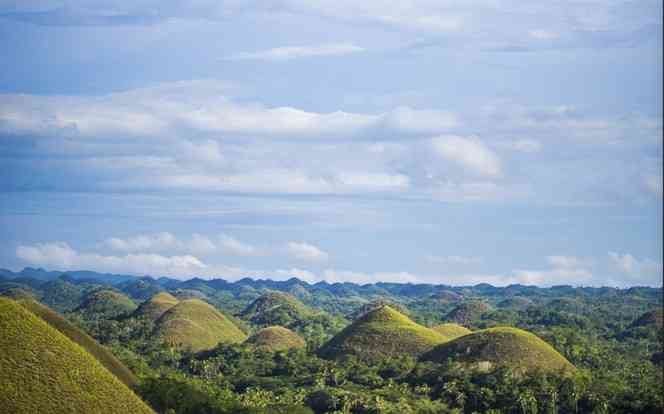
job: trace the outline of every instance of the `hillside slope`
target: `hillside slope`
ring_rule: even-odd
[[[488,369],[498,366],[506,366],[520,371],[537,369],[547,371],[571,371],[575,370],[574,366],[565,358],[547,343],[532,333],[520,329],[508,327],[498,327],[478,331],[437,346],[422,356],[420,360],[438,362],[443,362],[450,360],[463,363],[475,368]]]
[[[258,348],[273,351],[279,351],[291,349],[302,349],[306,347],[306,342],[296,333],[286,328],[279,326],[271,326],[260,330],[246,340],[245,343]]]
[[[0,298],[0,358],[0,406],[3,412],[20,414],[35,413],[64,414],[87,413],[152,413],[154,412],[118,379],[101,365],[96,359],[75,343],[24,307],[10,299]]]
[[[107,369],[124,383],[131,387],[136,383],[136,378],[131,371],[114,356],[111,352],[80,329],[68,321],[61,315],[42,304],[33,300],[22,300],[18,302],[31,312],[43,320],[52,327],[83,348],[94,357]]]
[[[236,343],[243,342],[247,336],[223,314],[207,303],[197,299],[188,299],[180,302],[164,313],[157,322],[155,330],[156,337],[170,345],[196,352],[213,348],[219,343]]]
[[[135,317],[155,321],[161,317],[165,312],[179,303],[178,299],[166,292],[161,292],[156,294],[146,301],[140,304],[132,315]]]
[[[354,355],[361,359],[371,361],[408,354],[416,357],[429,350],[438,344],[445,342],[447,338],[435,331],[420,325],[388,306],[383,306],[366,314],[347,327],[325,344],[318,352],[321,357],[328,359],[336,359],[348,355]]]

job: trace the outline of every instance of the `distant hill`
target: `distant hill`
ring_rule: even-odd
[[[458,302],[463,300],[463,296],[460,294],[450,290],[441,290],[431,295],[430,298],[438,301],[445,302]]]
[[[499,366],[506,366],[519,371],[535,370],[556,371],[571,371],[575,370],[574,366],[551,346],[535,335],[526,331],[515,328],[503,327],[496,327],[475,332],[437,346],[422,356],[421,359],[425,361],[444,362],[448,360],[462,363],[474,368],[487,370]]]
[[[469,329],[464,327],[458,324],[452,323],[443,323],[430,328],[444,336],[449,340],[455,339],[456,338],[473,332]]]
[[[75,312],[90,316],[101,316],[110,318],[124,314],[129,314],[135,310],[137,306],[132,300],[122,293],[110,290],[99,290],[88,294],[83,298],[83,303],[73,311]]]
[[[296,333],[286,328],[279,326],[271,326],[260,330],[246,340],[245,343],[261,349],[265,349],[271,351],[279,351],[291,349],[302,349],[306,347],[306,342]]]
[[[18,303],[43,320],[52,327],[83,348],[94,357],[113,374],[128,386],[132,386],[136,384],[136,378],[131,371],[114,356],[110,351],[80,329],[68,321],[62,316],[46,306],[34,300],[22,300]]]
[[[172,295],[166,292],[162,292],[156,294],[148,300],[140,304],[132,315],[134,317],[155,321],[161,317],[165,312],[179,303],[179,301]]]
[[[517,310],[524,309],[532,305],[533,305],[533,301],[527,298],[519,296],[514,296],[503,300],[496,304],[496,307],[502,309],[510,309]]]
[[[447,314],[444,318],[445,320],[457,323],[464,326],[480,319],[482,314],[488,312],[491,308],[485,303],[478,301],[468,301],[470,302],[465,302],[458,305]]]
[[[632,321],[631,327],[644,327],[653,326],[659,329],[663,328],[663,319],[664,311],[661,309],[657,309],[643,314],[633,322]]]
[[[355,311],[346,317],[350,320],[354,320],[358,319],[362,317],[368,313],[376,309],[380,308],[384,306],[388,306],[398,312],[407,316],[409,313],[408,309],[403,305],[395,302],[383,299],[378,299],[362,305]]]
[[[80,302],[80,301],[83,296],[83,289],[77,285],[73,284],[62,278],[60,278],[47,282],[40,287],[42,294],[41,301],[45,304],[59,312],[65,312],[73,310]]]
[[[312,313],[312,311],[290,294],[279,292],[270,292],[261,296],[248,305],[238,316],[259,326],[270,326],[274,325],[287,326],[296,322],[306,320]]]
[[[368,313],[348,326],[319,349],[318,354],[322,357],[328,359],[335,359],[348,355],[353,355],[365,360],[372,361],[378,360],[388,357],[394,357],[406,354],[414,356],[418,356],[432,348],[436,345],[446,341],[446,337],[435,331],[420,325],[388,306],[383,306]]]
[[[165,290],[158,282],[151,278],[140,278],[142,279],[137,279],[126,281],[117,285],[116,287],[135,300],[146,300]]]
[[[151,409],[144,403],[124,384],[99,363],[92,355],[24,307],[10,299],[0,298],[0,364],[0,406],[2,411],[8,413],[46,413],[61,414],[90,413],[154,413]]]
[[[218,343],[237,343],[242,342],[246,339],[246,335],[224,315],[209,304],[198,299],[188,299],[180,302],[166,311],[157,321],[154,335],[161,340],[173,346],[197,352],[214,348]]]

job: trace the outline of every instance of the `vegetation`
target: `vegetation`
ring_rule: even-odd
[[[270,351],[284,351],[290,349],[302,349],[306,347],[306,342],[296,333],[286,328],[279,326],[271,326],[260,330],[247,339],[245,343],[253,346],[257,348],[264,349]]]
[[[128,388],[82,348],[22,306],[9,299],[0,298],[0,358],[0,406],[3,412],[14,413],[135,413],[149,413],[153,411],[146,405]]]
[[[388,283],[365,285],[320,282],[312,285],[294,278],[284,281],[242,279],[235,282],[195,279],[184,281],[77,272],[65,274],[27,268],[21,272],[0,271],[0,294],[25,291],[42,300],[60,304],[61,319],[92,336],[138,377],[135,390],[153,409],[162,414],[198,413],[213,414],[247,413],[344,414],[429,413],[652,413],[664,410],[661,388],[664,365],[661,322],[662,290],[640,287],[627,289],[556,286],[550,288],[516,285],[498,288],[487,284],[461,287]],[[190,337],[203,338],[201,326],[219,326],[215,313],[223,314],[240,333],[234,343],[209,341],[199,353],[182,344]],[[83,307],[85,301],[101,291],[120,292],[142,305],[132,313],[107,312],[103,307]],[[187,320],[170,324],[172,334],[182,336],[169,343],[164,341],[162,324],[169,314],[172,321]],[[195,307],[206,316],[175,308],[192,299],[201,299]],[[298,346],[278,346],[286,329],[288,340],[299,336]],[[471,333],[459,324],[451,323],[452,317],[467,320]],[[444,350],[434,361],[419,357]],[[69,292],[62,301],[54,296],[55,292]]]
[[[497,327],[475,332],[437,346],[422,356],[422,360],[427,361],[442,362],[451,361],[463,363],[481,369],[487,370],[499,366],[504,366],[516,371],[531,370],[556,371],[571,371],[575,369],[572,364],[547,343],[535,335],[517,328]]]
[[[105,289],[103,290],[95,291],[88,294],[83,300],[82,304],[75,309],[74,312],[90,315],[101,316],[109,318],[131,313],[137,308],[136,304],[124,294],[111,290]]]
[[[213,348],[219,343],[237,343],[246,340],[246,334],[242,331],[220,312],[210,305],[198,299],[188,299],[180,302],[166,311],[158,320],[156,324],[155,337],[172,346],[196,352]]]
[[[336,359],[352,355],[364,360],[377,360],[404,355],[417,356],[429,350],[435,345],[447,341],[446,337],[435,331],[419,325],[404,315],[386,305],[369,312],[334,337],[318,351],[322,358]]]

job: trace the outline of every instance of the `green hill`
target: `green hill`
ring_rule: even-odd
[[[278,351],[292,349],[292,348],[301,349],[306,347],[306,342],[296,333],[286,328],[279,326],[271,326],[260,330],[246,340],[245,343],[261,349],[265,349],[271,351]]]
[[[348,355],[354,355],[363,360],[374,361],[389,357],[394,357],[406,354],[417,356],[429,350],[438,344],[445,342],[447,338],[435,331],[420,325],[388,306],[383,306],[366,314],[347,327],[335,336],[318,351],[320,356],[327,359],[335,359]]]
[[[644,327],[653,326],[659,329],[661,329],[663,325],[663,318],[664,312],[662,309],[658,309],[643,314],[632,323],[630,327]]]
[[[73,311],[88,316],[101,316],[109,318],[132,312],[137,308],[136,304],[127,296],[118,292],[110,290],[99,290],[86,295],[81,305]]]
[[[490,309],[489,305],[478,301],[471,301],[469,302],[465,302],[460,304],[453,309],[445,316],[445,320],[457,323],[466,326],[475,321],[480,319],[481,315],[489,311]]]
[[[514,296],[501,301],[496,305],[497,308],[506,309],[515,309],[517,310],[526,308],[534,304],[533,303],[532,300],[524,297],[518,296]]]
[[[287,326],[296,322],[305,320],[313,313],[307,307],[294,297],[288,294],[281,292],[270,292],[261,296],[248,305],[239,315],[242,318],[260,326],[271,326],[276,325]]]
[[[136,379],[132,372],[108,350],[80,329],[68,321],[61,315],[44,305],[33,300],[22,300],[18,302],[31,312],[43,320],[49,325],[86,350],[91,355],[97,359],[102,365],[128,386],[132,386],[136,383]]]
[[[463,296],[455,292],[448,290],[442,290],[431,295],[430,298],[442,302],[457,302],[462,300]]]
[[[453,323],[445,323],[431,327],[431,329],[441,334],[450,340],[454,339],[467,334],[472,333],[472,331],[460,325]]]
[[[354,320],[358,319],[362,317],[368,313],[376,309],[380,308],[384,306],[388,306],[393,309],[402,314],[408,316],[409,312],[407,308],[403,305],[398,303],[384,299],[377,299],[363,305],[353,312],[346,317],[350,320]]]
[[[0,298],[0,364],[0,405],[2,412],[20,414],[45,413],[53,414],[98,413],[152,413],[154,412],[117,378],[101,365],[92,355],[24,307],[10,299]]]
[[[188,299],[180,302],[168,310],[158,319],[155,331],[157,338],[171,345],[196,352],[213,348],[219,343],[238,343],[246,340],[246,334],[242,331],[220,312],[207,303],[197,299]]]
[[[534,334],[516,328],[504,327],[496,327],[475,332],[437,346],[422,356],[421,359],[425,361],[443,362],[449,359],[472,367],[486,370],[498,366],[506,366],[521,371],[537,369],[548,371],[573,371],[575,367],[552,347]]]
[[[160,292],[141,304],[131,316],[155,321],[161,317],[168,310],[178,304],[179,301],[172,295],[166,292]]]

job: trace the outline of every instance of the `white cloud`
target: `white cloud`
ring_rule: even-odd
[[[227,58],[227,60],[255,60],[278,61],[284,61],[301,58],[323,56],[336,56],[362,52],[366,50],[351,43],[334,43],[330,44],[307,46],[297,46],[279,47],[261,51],[253,52],[244,52],[233,55]]]
[[[628,253],[609,252],[608,255],[610,267],[621,275],[620,285],[624,285],[628,286],[636,284],[641,284],[653,286],[662,286],[662,276],[663,268],[662,264],[649,259],[639,259]]]
[[[539,40],[551,40],[559,38],[560,36],[559,34],[551,31],[539,29],[535,29],[537,30],[532,30],[528,32],[528,35],[533,38]]]
[[[324,252],[319,248],[311,244],[304,242],[288,242],[286,246],[286,251],[289,255],[295,259],[299,260],[316,262],[327,261],[329,257],[328,253]]]
[[[190,240],[180,240],[170,233],[166,232],[153,234],[139,235],[123,239],[115,237],[109,238],[104,241],[103,245],[113,250],[123,252],[152,252],[177,251],[195,253],[208,253],[213,251],[217,248],[214,243],[206,237],[195,233]]]
[[[445,159],[456,163],[467,170],[480,175],[493,178],[498,177],[502,174],[501,162],[497,155],[490,149],[480,141],[476,139],[470,139],[457,136],[440,136],[431,140],[433,148],[439,156]]]
[[[37,244],[33,246],[19,245],[16,251],[17,257],[32,265],[44,266],[61,270],[93,270],[103,272],[125,273],[157,275],[195,275],[206,270],[207,266],[195,256],[188,255],[176,256],[165,256],[157,254],[129,254],[122,256],[107,256],[94,253],[81,253],[71,248],[67,243],[60,242]]]
[[[563,284],[578,285],[590,285],[597,282],[594,278],[593,274],[589,267],[592,263],[588,260],[573,256],[552,255],[547,257],[547,261],[551,268],[544,270],[514,270],[514,276],[518,282],[527,285],[550,286]]]
[[[528,139],[521,139],[519,140],[507,141],[496,144],[497,147],[503,148],[514,151],[526,153],[535,153],[541,151],[541,145],[539,141]]]
[[[240,241],[234,238],[227,235],[220,235],[220,241],[221,247],[226,251],[232,254],[242,256],[257,256],[263,253],[257,248],[249,244]]]

